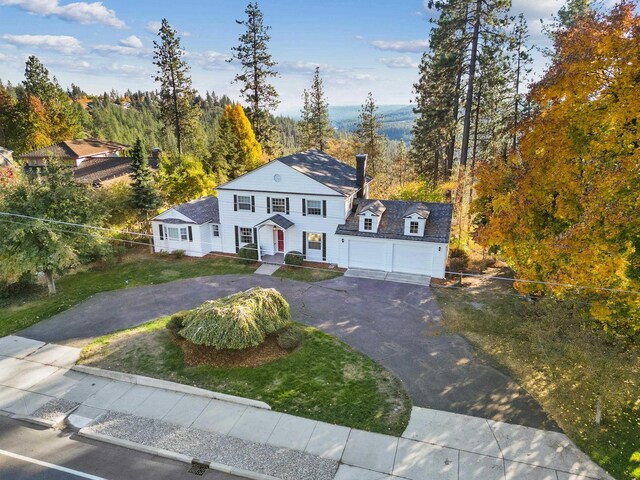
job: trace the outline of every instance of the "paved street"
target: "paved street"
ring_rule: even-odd
[[[554,422],[550,421],[537,402],[505,374],[474,353],[473,349],[462,337],[443,332],[440,311],[429,288],[425,287],[375,280],[343,277],[312,284],[259,275],[227,275],[196,278],[98,294],[75,307],[22,331],[18,335],[47,342],[81,346],[95,337],[201,304],[204,300],[213,299],[255,286],[274,287],[284,295],[291,305],[293,319],[316,327],[343,340],[382,364],[402,380],[412,399],[414,405],[550,430],[559,430]]]
[[[115,446],[78,437],[67,432],[59,432],[38,427],[16,420],[0,416],[0,478],[15,480],[76,480],[82,478],[103,478],[111,480],[151,479],[158,480],[193,480],[196,476],[188,473],[185,464]],[[205,478],[213,480],[239,480],[239,477],[213,471],[208,471]]]

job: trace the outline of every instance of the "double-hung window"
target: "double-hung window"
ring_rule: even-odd
[[[418,234],[419,232],[419,222],[417,221],[411,221],[409,227],[409,233],[412,234]]]
[[[364,221],[364,230],[371,231],[373,223],[371,218],[365,218]]]
[[[253,243],[253,230],[252,228],[240,227],[240,242],[244,244],[251,243]]]
[[[237,204],[238,210],[244,210],[251,211],[251,196],[238,195],[237,198]]]
[[[309,250],[322,250],[322,234],[320,233],[308,233],[307,236],[307,246]]]
[[[215,224],[212,224],[211,226],[212,236],[215,237],[219,237],[220,235],[219,229],[219,225]]]
[[[187,228],[185,227],[181,227],[180,230],[180,240],[185,241],[189,240],[188,239],[188,235]]]
[[[272,211],[276,213],[285,213],[286,211],[286,202],[285,198],[272,198],[271,201]]]
[[[322,201],[320,200],[307,200],[306,205],[307,215],[314,215],[321,216],[322,214]]]
[[[180,233],[178,228],[174,227],[167,227],[167,236],[169,240],[175,241],[179,241],[180,239]]]

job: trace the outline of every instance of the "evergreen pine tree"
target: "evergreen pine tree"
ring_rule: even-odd
[[[148,163],[141,140],[138,137],[132,150],[131,177],[131,185],[132,191],[131,204],[133,208],[142,212],[144,216],[160,207],[162,200],[159,192],[155,187],[153,175]]]
[[[302,115],[303,144],[305,148],[311,148],[318,149],[322,151],[326,148],[328,139],[333,136],[333,131],[329,119],[328,103],[325,97],[319,67],[316,67],[313,78],[310,91],[305,90],[303,95],[304,103]]]
[[[183,58],[185,52],[176,31],[170,26],[167,20],[163,19],[158,35],[160,40],[154,42],[154,63],[158,69],[154,80],[160,84],[159,98],[160,110],[160,118],[164,125],[166,131],[173,131],[176,137],[178,154],[181,155],[187,146],[194,143],[198,130],[201,110],[194,100],[195,92],[192,87],[192,81],[189,75],[189,67]]]
[[[240,91],[248,105],[246,114],[250,121],[255,135],[265,152],[270,157],[277,156],[281,151],[280,140],[270,112],[276,109],[279,103],[278,94],[274,86],[269,83],[270,79],[279,76],[274,68],[276,64],[268,50],[268,44],[270,40],[269,27],[264,25],[262,13],[256,1],[248,4],[245,11],[247,19],[236,23],[246,27],[246,31],[239,37],[239,45],[232,48],[235,57],[241,64],[241,73],[237,74],[234,80],[243,84]]]
[[[377,113],[377,108],[375,101],[370,91],[364,104],[362,105],[359,117],[359,122],[355,131],[355,135],[362,152],[367,154],[371,169],[372,174],[376,173],[378,167],[378,163],[381,161],[384,147],[383,136],[378,133],[382,126],[381,120],[382,116]]]

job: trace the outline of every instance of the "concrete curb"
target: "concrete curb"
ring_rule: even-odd
[[[207,390],[191,386],[139,375],[107,370],[83,365],[74,365],[70,369],[78,372],[138,385],[168,390],[180,393],[189,394],[243,405],[262,409],[271,410],[270,406],[264,402]]]
[[[160,457],[176,461],[190,465],[194,462],[202,463],[208,465],[210,469],[255,480],[282,480],[278,478],[256,472],[249,471],[214,462],[208,462],[167,450],[148,446],[122,439],[89,431],[83,428],[76,433],[82,437],[103,442]]]
[[[13,414],[9,415],[9,417],[18,420],[34,424],[40,426],[48,428],[53,428],[58,422],[44,420],[42,419],[27,415]]]

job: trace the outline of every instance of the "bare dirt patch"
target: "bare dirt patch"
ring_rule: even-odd
[[[184,354],[185,363],[190,366],[206,365],[218,368],[239,368],[256,367],[271,362],[287,355],[291,352],[279,346],[275,335],[268,336],[263,343],[255,347],[240,350],[224,349],[219,350],[211,347],[194,344],[179,337],[172,335],[174,342],[180,347]]]

